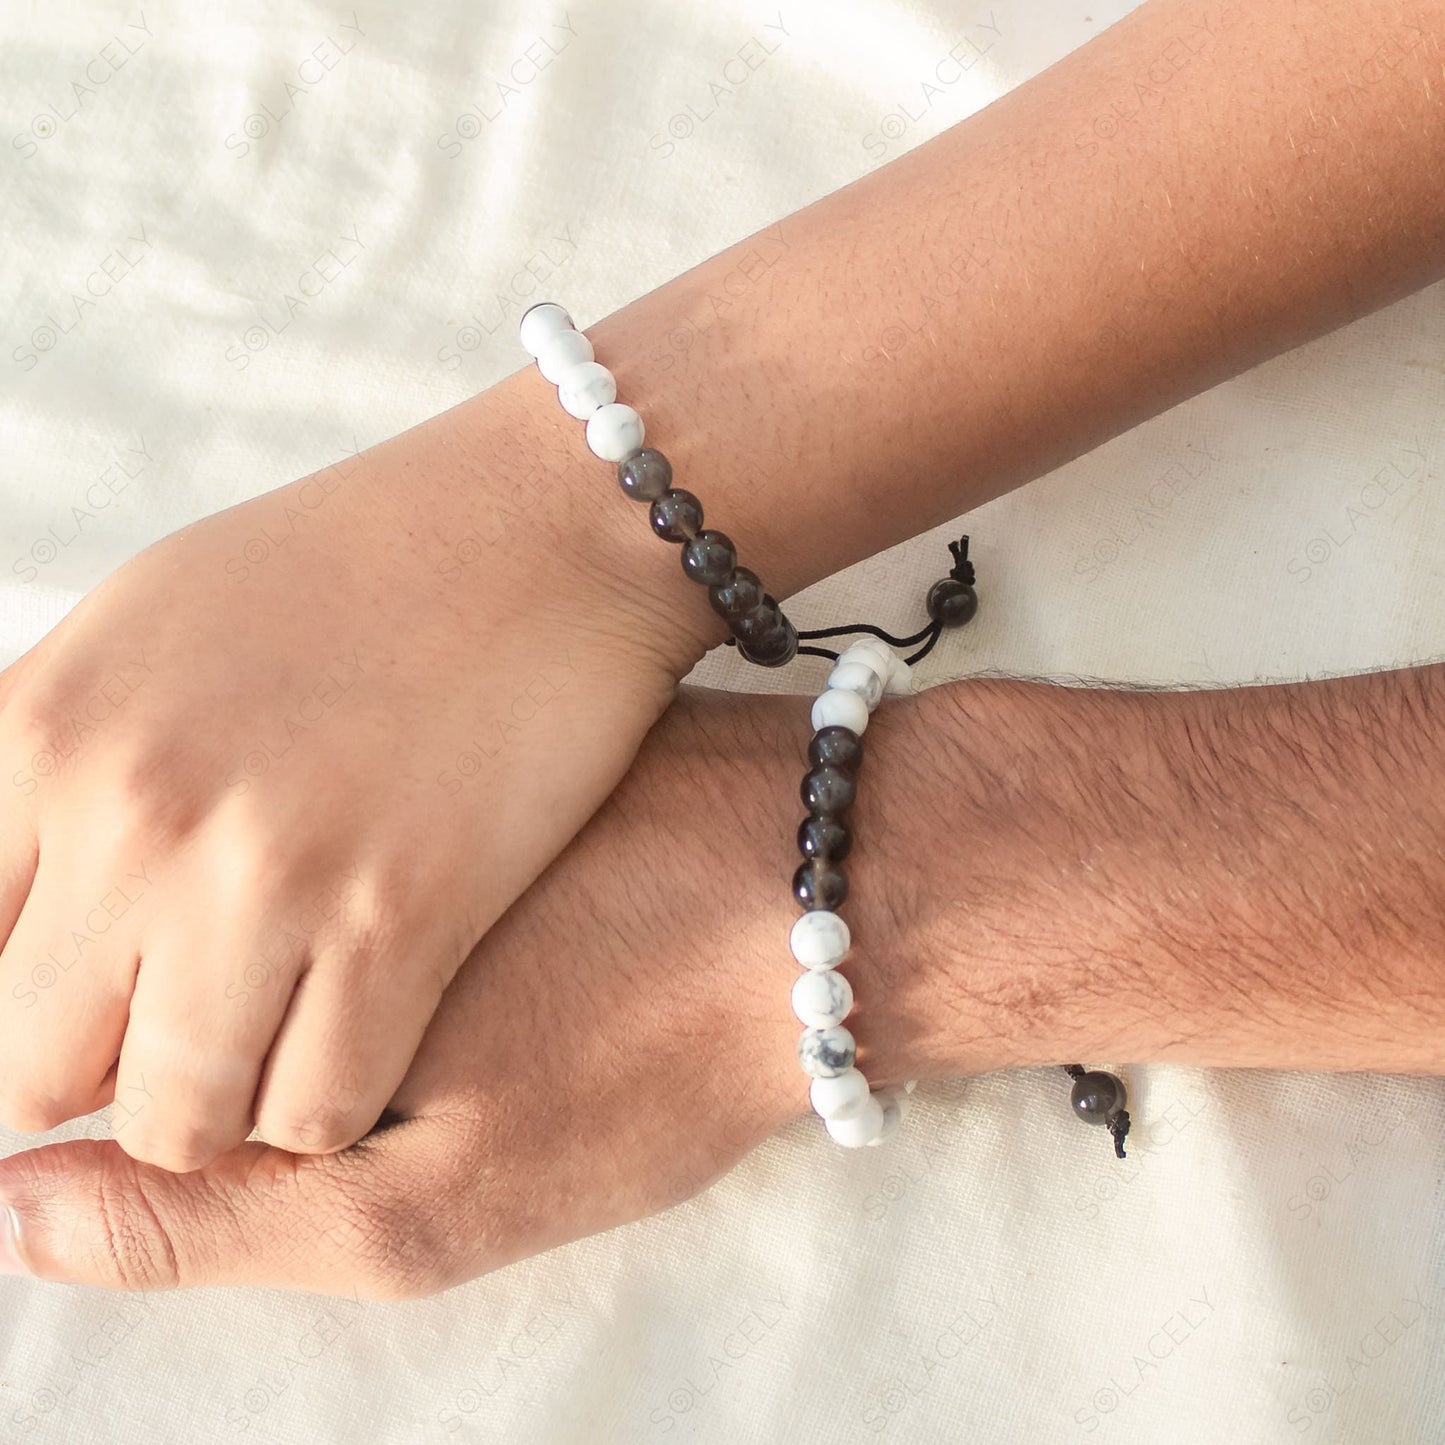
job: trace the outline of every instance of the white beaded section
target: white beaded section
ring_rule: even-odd
[[[642,419],[635,409],[624,404],[613,402],[594,411],[587,422],[586,435],[589,448],[604,461],[619,462],[643,445],[645,430]]]
[[[907,694],[912,691],[912,671],[899,652],[879,639],[868,636],[853,644],[841,654],[835,667],[835,673],[844,666],[860,663],[871,667],[882,681],[884,692],[889,695]]]
[[[583,334],[574,330],[560,331],[545,340],[536,358],[538,367],[544,377],[556,386],[566,373],[581,363],[593,361],[596,355],[591,341]]]
[[[614,375],[605,367],[593,360],[579,362],[563,373],[557,384],[559,399],[565,410],[572,416],[586,421],[598,408],[616,401],[617,387]]]
[[[869,708],[867,702],[859,693],[832,688],[828,688],[818,696],[812,706],[811,720],[814,731],[836,725],[843,726],[860,735],[865,731],[869,718]]]
[[[858,1111],[869,1097],[870,1092],[866,1077],[854,1066],[833,1078],[813,1078],[810,1088],[810,1101],[815,1112],[823,1119],[839,1118]]]
[[[796,961],[804,968],[816,970],[833,968],[845,958],[851,946],[850,932],[847,923],[838,914],[825,910],[814,910],[802,914],[793,925],[790,934],[790,949]]]
[[[884,1109],[875,1096],[870,1095],[859,1108],[840,1117],[825,1119],[825,1127],[832,1138],[843,1147],[852,1148],[863,1147],[880,1141],[884,1137],[885,1121]]]
[[[854,998],[851,986],[846,978],[832,969],[805,971],[798,976],[793,986],[791,997],[793,1012],[800,1022],[811,1028],[827,1028],[841,1023],[853,1006]]]
[[[878,705],[882,698],[887,677],[874,668],[871,656],[866,660],[841,660],[828,677],[828,689],[855,692],[863,697],[871,713]]]
[[[573,319],[562,306],[548,302],[531,307],[522,317],[519,327],[519,338],[524,349],[534,358],[538,357],[546,342],[560,333],[575,330]]]
[[[875,1144],[882,1142],[896,1132],[900,1125],[906,1106],[906,1097],[908,1090],[906,1086],[902,1090],[895,1088],[887,1088],[874,1091],[873,1096],[879,1103],[883,1111],[883,1123],[878,1137],[868,1142]]]

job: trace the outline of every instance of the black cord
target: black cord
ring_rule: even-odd
[[[1113,1139],[1116,1157],[1122,1159],[1126,1157],[1123,1145],[1129,1131],[1131,1122],[1129,1112],[1122,1108],[1107,1121],[1107,1128]]]
[[[799,638],[810,640],[864,633],[868,633],[899,649],[915,645],[922,640],[938,625],[931,622],[917,633],[906,638],[895,637],[878,626],[866,622],[798,632]]]
[[[917,633],[907,638],[897,638],[874,624],[860,623],[798,632],[799,641],[823,639],[867,633],[899,649],[904,649],[926,640],[925,646],[913,656],[905,658],[906,664],[911,665],[928,654],[936,644],[941,633],[941,623],[932,622]],[[820,657],[836,661],[841,654],[828,648],[798,646],[797,655]],[[736,647],[737,639],[729,637],[723,645]]]

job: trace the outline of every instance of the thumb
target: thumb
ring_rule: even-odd
[[[270,1286],[363,1298],[412,1298],[428,1292],[433,1280],[414,1202],[405,1209],[407,1160],[425,1140],[428,1126],[420,1121],[400,1125],[336,1155],[298,1156],[261,1143],[245,1143],[203,1169],[180,1175],[134,1160],[112,1140],[79,1140],[43,1146],[0,1161],[0,1273],[126,1290],[155,1290],[226,1284]]]

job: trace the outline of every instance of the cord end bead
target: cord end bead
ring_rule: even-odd
[[[926,607],[931,618],[945,627],[954,627],[966,624],[976,615],[978,608],[978,598],[974,587],[949,576],[934,583],[927,594]]]

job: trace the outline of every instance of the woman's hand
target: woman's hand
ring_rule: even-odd
[[[808,1104],[794,1049],[798,1026],[788,1010],[791,852],[807,727],[798,699],[717,699],[679,704],[649,739],[641,759],[590,827],[489,933],[455,979],[382,1129],[343,1153],[307,1157],[248,1142],[198,1172],[179,1176],[133,1160],[112,1140],[57,1143],[11,1157],[0,1168],[0,1197],[19,1212],[27,1264],[44,1278],[148,1289],[239,1281],[383,1298],[429,1294],[531,1253],[664,1208],[692,1194]],[[891,1070],[876,1000],[861,947],[850,970],[865,1000],[859,1036],[876,1083]],[[141,1125],[156,1102],[122,1094],[114,1112],[120,1138]],[[320,1074],[312,1101],[323,1107],[344,1082]],[[849,905],[861,938],[874,916]],[[902,726],[910,705],[889,705]]]
[[[479,937],[580,828],[613,787],[705,641],[686,581],[602,463],[589,456],[537,375],[522,372],[490,393],[349,461],[183,529],[124,565],[0,680],[0,1059],[0,1122],[39,1131],[144,1089],[152,1103],[121,1139],[132,1157],[174,1170],[194,1169],[241,1143],[255,1124],[266,1141],[298,1153],[335,1151],[364,1135],[398,1087],[444,988]]]

